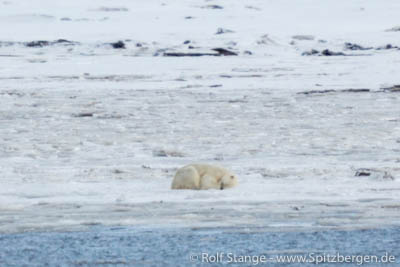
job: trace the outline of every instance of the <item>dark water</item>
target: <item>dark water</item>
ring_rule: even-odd
[[[160,228],[155,229],[131,227],[94,227],[90,231],[80,232],[59,232],[37,233],[7,234],[0,235],[0,266],[216,266],[220,265],[233,266],[317,266],[315,261],[342,261],[338,263],[319,263],[318,266],[359,266],[362,260],[360,256],[366,257],[375,255],[380,261],[393,261],[394,256],[397,263],[363,263],[368,266],[400,266],[400,228],[395,228],[368,230],[340,231],[293,232],[258,232],[235,228],[202,229]],[[297,256],[308,256],[309,263],[298,263],[286,264],[274,262],[276,256]],[[356,257],[353,263],[344,263],[341,256]]]

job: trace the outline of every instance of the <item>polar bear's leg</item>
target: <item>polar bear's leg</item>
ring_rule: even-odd
[[[202,176],[200,180],[200,189],[224,189],[222,188],[221,187],[221,183],[213,176],[209,175],[205,174],[207,175]]]
[[[174,189],[200,189],[200,177],[196,169],[192,166],[188,166],[182,168],[178,170],[173,180],[171,188]]]

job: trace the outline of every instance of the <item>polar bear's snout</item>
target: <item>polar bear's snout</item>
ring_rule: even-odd
[[[221,184],[220,189],[222,190],[228,188],[233,187],[237,185],[237,179],[236,175],[232,174],[233,173],[229,173],[225,175],[224,175],[221,180]]]

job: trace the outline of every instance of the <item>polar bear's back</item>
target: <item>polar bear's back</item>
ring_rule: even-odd
[[[200,177],[202,177],[207,174],[208,175],[219,178],[230,172],[226,169],[222,167],[217,165],[203,164],[191,164],[184,167],[185,168],[186,167],[193,166],[197,171]]]
[[[192,165],[188,165],[179,169],[176,173],[171,186],[172,189],[199,189],[200,183],[200,176],[196,168]]]

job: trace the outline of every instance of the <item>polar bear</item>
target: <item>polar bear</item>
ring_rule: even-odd
[[[222,190],[228,188],[236,186],[238,182],[237,180],[237,176],[228,170],[222,167],[208,164],[190,164],[178,169],[176,173],[172,182],[171,188],[174,189],[218,189]]]

